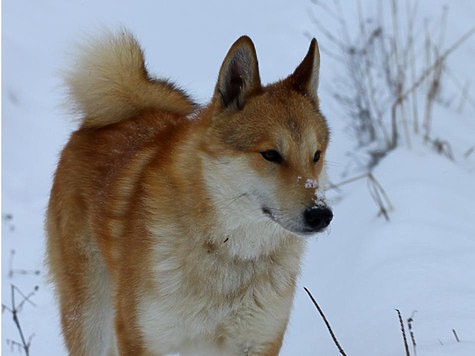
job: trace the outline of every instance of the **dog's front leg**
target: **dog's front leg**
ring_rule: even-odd
[[[241,354],[244,356],[278,356],[282,345],[283,337],[285,331],[285,327],[279,332],[273,340],[267,342],[259,343],[255,343],[251,346],[245,346],[243,349]]]
[[[278,355],[281,348],[284,334],[287,326],[293,298],[293,290],[289,290],[288,294],[268,298],[265,303],[261,303],[255,298],[250,302],[243,305],[238,312],[233,315],[231,323],[227,325],[227,342],[230,355],[251,356],[273,356]]]

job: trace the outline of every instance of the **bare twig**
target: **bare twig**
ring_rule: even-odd
[[[453,161],[454,157],[452,149],[450,144],[447,140],[436,139],[431,141],[433,147],[436,151],[437,153],[445,155],[447,158]]]
[[[439,38],[438,43],[432,45],[431,37],[427,34],[427,40],[428,52],[432,46],[436,58],[435,62],[436,64],[431,74],[429,82],[429,88],[426,95],[426,106],[425,119],[423,125],[424,131],[424,138],[426,142],[430,140],[430,134],[432,126],[432,112],[434,103],[441,90],[441,82],[443,70],[445,66],[445,60],[439,60],[439,56],[440,48],[442,48],[446,31],[448,8],[444,6],[439,23]]]
[[[356,0],[357,27],[350,28],[350,23],[344,18],[340,0],[330,2],[311,0],[317,7],[317,11],[310,13],[311,19],[331,50],[326,49],[334,57],[344,64],[346,71],[344,77],[336,81],[334,96],[352,119],[351,127],[354,131],[359,147],[367,147],[375,142],[381,144],[378,149],[388,152],[397,147],[403,141],[411,149],[412,134],[422,134],[426,142],[430,142],[433,110],[442,88],[444,74],[449,71],[446,64],[448,56],[464,43],[475,33],[475,27],[471,28],[447,47],[444,43],[448,17],[448,8],[444,7],[436,26],[437,31],[429,28],[427,20],[425,27],[426,38],[416,37],[415,32],[418,2],[413,0],[378,2],[373,16],[367,17],[361,0]],[[461,94],[459,111],[465,102],[474,103],[468,92],[469,83],[458,84]],[[324,17],[332,19],[339,31],[329,31],[327,26],[320,20]],[[424,112],[418,112],[421,90],[425,97]],[[425,47],[425,62],[419,60],[422,47]]]
[[[456,329],[452,329],[452,331],[454,335],[457,342],[460,342],[460,340],[455,330]]]
[[[475,33],[475,27],[468,31],[463,35],[456,41],[431,64],[433,65],[428,66],[418,78],[414,84],[402,94],[402,100],[406,97],[419,87],[430,74],[439,66],[441,61],[442,62],[454,51],[464,42],[469,38]]]
[[[406,334],[404,324],[401,315],[400,311],[397,309],[395,309],[397,312],[399,318],[401,329],[402,334],[404,342],[406,354],[406,356],[410,356],[409,346],[408,346]]]
[[[473,100],[471,100],[469,94],[470,82],[467,81],[463,87],[461,91],[461,97],[460,102],[457,109],[458,113],[463,112],[465,102],[467,101],[470,103],[475,107],[474,103],[473,105]]]
[[[393,206],[388,197],[385,191],[379,182],[378,182],[371,172],[368,175],[369,189],[374,201],[376,202],[380,209],[380,213],[384,215],[385,219],[389,221],[388,211],[392,210]]]
[[[368,177],[368,173],[367,173],[360,175],[356,176],[335,184],[330,185],[329,189],[336,189],[340,188],[340,187],[348,184]]]
[[[417,311],[413,311],[413,312],[409,318],[407,320],[408,327],[410,335],[413,348],[414,352],[414,355],[417,356],[416,343],[415,337],[412,324],[413,324],[414,319],[413,319],[416,312]]]
[[[323,320],[331,336],[341,355],[346,356],[345,352],[344,351],[340,345],[329,323],[322,310],[308,289],[304,287],[304,289],[310,298],[317,309]]]
[[[394,208],[388,196],[382,186],[374,176],[371,172],[356,176],[338,183],[329,185],[329,189],[338,189],[342,186],[366,178],[368,185],[368,189],[373,200],[379,208],[379,215],[383,215],[388,222],[389,220],[389,212],[393,210]]]
[[[450,67],[445,67],[444,72],[447,76],[460,91],[461,95],[459,103],[456,110],[459,112],[462,112],[464,108],[465,102],[469,103],[474,110],[475,108],[475,100],[470,94],[470,89],[471,83],[468,79],[463,83],[459,80],[453,72]]]
[[[2,214],[2,221],[9,227],[9,231],[13,231],[15,230],[15,226],[13,222],[13,215],[9,213],[4,213],[6,214]]]
[[[25,275],[29,275],[33,274],[34,275],[38,275],[41,273],[40,270],[17,269],[13,268],[13,262],[16,252],[13,248],[10,252],[9,269],[8,275],[10,279],[11,278],[16,274]]]
[[[2,312],[7,311],[12,314],[13,321],[19,333],[21,343],[15,341],[11,341],[11,345],[21,345],[22,348],[27,356],[29,356],[29,352],[32,338],[33,338],[34,334],[29,337],[27,341],[23,332],[18,315],[22,309],[23,305],[27,302],[34,306],[35,305],[30,299],[35,293],[38,289],[37,285],[32,292],[25,296],[15,285],[11,285],[11,307],[2,304]],[[19,293],[23,298],[17,306],[15,299],[15,292]]]
[[[410,64],[409,66],[410,72],[411,82],[415,82],[416,74],[416,58],[414,42],[413,31],[414,17],[410,17],[409,36],[408,40],[409,44],[409,55],[410,59],[409,60]],[[418,104],[417,95],[411,95],[413,123],[414,131],[417,135],[419,131],[419,123]],[[415,7],[413,10],[413,14],[415,17]],[[419,2],[415,2],[416,5]]]
[[[474,152],[475,152],[475,146],[470,147],[466,152],[465,151],[464,157],[467,158]]]

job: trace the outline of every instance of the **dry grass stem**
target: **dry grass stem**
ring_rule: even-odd
[[[412,344],[414,353],[415,356],[417,356],[416,342],[415,337],[413,326],[414,318],[416,311],[413,311],[412,315],[407,319],[407,321],[409,332],[411,339]]]
[[[359,147],[366,147],[371,156],[365,167],[370,170],[388,152],[404,143],[411,150],[414,135],[421,135],[427,144],[432,141],[433,114],[436,103],[440,103],[445,74],[450,72],[447,62],[448,57],[475,33],[475,27],[468,30],[448,47],[444,45],[448,24],[448,7],[443,7],[440,17],[434,21],[421,21],[418,17],[418,1],[412,0],[399,1],[393,0],[377,1],[375,10],[368,15],[363,11],[373,11],[369,8],[362,6],[362,0],[355,0],[356,24],[350,26],[351,22],[346,20],[339,0],[328,2],[312,0],[318,10],[314,13],[310,11],[310,17],[318,32],[327,41],[322,41],[321,49],[343,64],[345,71],[335,82],[334,97],[351,119],[350,126],[355,135]],[[457,102],[457,109],[461,111],[467,102],[475,107],[475,101],[469,95],[469,83],[456,83],[461,98]],[[328,25],[321,23],[321,19],[325,17],[335,22],[339,31],[328,31]]]
[[[346,354],[340,345],[328,321],[322,310],[308,289],[304,287],[304,289],[312,301],[318,311],[324,322],[333,340],[339,351],[342,356],[346,356]]]
[[[402,319],[400,311],[397,309],[395,309],[398,315],[399,320],[404,343],[406,354],[406,356],[411,356],[410,353],[405,330],[403,319]]]
[[[336,184],[329,184],[329,189],[333,189],[337,190],[343,186],[363,179],[367,179],[368,189],[371,196],[374,202],[375,202],[379,209],[378,215],[382,215],[389,222],[389,212],[394,209],[393,205],[390,200],[383,187],[371,172],[353,177],[343,181]]]
[[[456,329],[452,329],[453,335],[454,333],[455,338],[458,343],[460,342],[460,340],[455,330]]]

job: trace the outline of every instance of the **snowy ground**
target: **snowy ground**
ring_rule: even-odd
[[[70,62],[66,54],[74,42],[104,26],[115,28],[123,24],[136,34],[145,49],[149,67],[153,73],[169,77],[191,92],[196,99],[205,102],[211,94],[221,61],[232,42],[242,34],[249,34],[256,44],[263,82],[270,82],[289,74],[306,53],[309,41],[302,33],[310,32],[322,40],[309,19],[307,12],[312,6],[310,1],[258,1],[244,0],[230,4],[219,0],[194,2],[178,1],[75,1],[45,0],[38,2],[16,0],[3,2],[2,74],[2,303],[10,307],[12,283],[26,294],[40,286],[31,299],[36,306],[26,303],[19,316],[26,337],[32,336],[31,355],[65,355],[59,332],[57,312],[50,286],[46,285],[43,262],[44,241],[43,218],[53,172],[60,149],[75,126],[61,107],[63,95],[57,73]],[[366,180],[357,181],[329,193],[335,216],[330,232],[310,241],[282,355],[338,355],[321,319],[303,289],[304,285],[313,293],[328,317],[340,342],[348,355],[392,356],[405,354],[395,307],[400,309],[406,320],[412,313],[419,356],[466,356],[475,354],[475,154],[464,158],[464,153],[475,144],[475,109],[467,105],[461,114],[449,107],[438,107],[434,114],[434,133],[453,145],[455,163],[435,153],[416,139],[411,150],[402,146],[384,159],[374,172],[394,206],[389,222],[377,215],[378,209],[369,195]],[[354,157],[346,155],[353,147],[353,140],[346,132],[342,111],[331,98],[330,83],[339,67],[322,52],[321,75],[322,106],[332,128],[333,137],[329,155],[330,180],[336,184]],[[451,43],[474,24],[475,4],[470,0],[450,2],[446,43]],[[459,78],[472,80],[471,98],[475,97],[473,86],[475,78],[475,42],[473,38],[454,54],[449,64]],[[2,354],[21,355],[10,340],[20,340],[9,313],[2,313]],[[444,1],[420,1],[420,13],[426,16],[436,16]],[[456,330],[461,342],[456,342],[452,329]],[[364,5],[370,7],[372,2],[363,0]]]

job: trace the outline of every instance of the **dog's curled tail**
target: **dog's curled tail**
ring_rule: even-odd
[[[143,53],[136,39],[125,29],[116,34],[109,33],[96,40],[90,42],[80,48],[78,60],[72,70],[64,74],[72,107],[82,115],[82,127],[100,127],[119,122],[130,118],[144,110],[162,110],[183,115],[187,115],[194,111],[195,105],[186,94],[167,81],[163,80],[152,79],[146,70]]]

